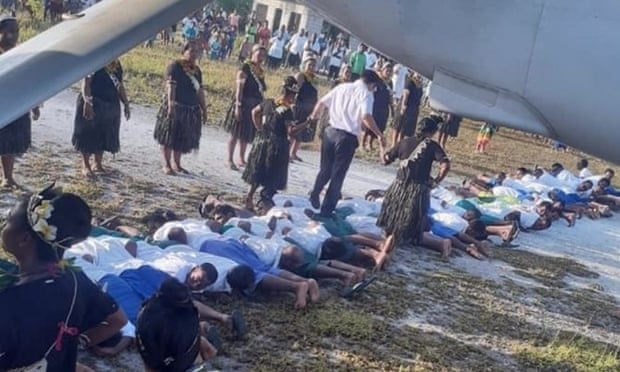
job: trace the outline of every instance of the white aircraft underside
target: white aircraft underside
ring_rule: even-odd
[[[433,80],[430,96],[432,106],[439,109],[551,137],[608,160],[620,163],[620,151],[616,145],[620,132],[615,122],[616,111],[620,105],[620,74],[617,67],[620,57],[620,2],[611,0],[302,0],[335,23],[363,40],[374,48]],[[0,127],[81,78],[209,1],[190,0],[106,0],[86,11],[84,17],[62,23],[0,57],[0,101],[4,104],[0,114]]]

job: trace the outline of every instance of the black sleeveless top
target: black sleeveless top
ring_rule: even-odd
[[[250,98],[262,100],[264,92],[266,89],[265,79],[254,75],[251,70],[249,63],[244,63],[241,70],[246,76],[244,87],[243,85],[242,99]]]
[[[194,106],[199,105],[199,100],[198,91],[194,85],[194,83],[179,61],[174,61],[168,65],[165,74],[166,78],[175,82],[176,82],[175,101],[183,105],[190,106]],[[202,74],[200,68],[195,68],[197,69],[191,74],[201,88],[202,86]]]
[[[288,133],[287,122],[291,122],[295,119],[291,108],[283,104],[279,105],[274,100],[269,100],[260,105],[263,111],[271,111],[264,124],[266,130],[267,130],[275,137],[287,139],[288,137]]]
[[[318,92],[314,85],[304,76],[304,81],[300,87],[297,97],[297,104],[307,105],[311,105],[314,107],[318,101]]]
[[[97,71],[91,76],[90,87],[92,96],[106,102],[114,103],[115,102],[120,102],[120,99],[117,88],[112,78],[117,79],[118,83],[122,83],[123,79],[123,71],[121,65],[118,64],[117,68],[110,72],[107,71],[105,67]]]

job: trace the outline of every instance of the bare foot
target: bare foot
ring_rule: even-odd
[[[488,243],[486,242],[482,242],[477,248],[484,256],[488,257],[492,257],[492,251]]]
[[[358,282],[356,275],[353,273],[347,273],[346,276],[347,277],[343,279],[343,284],[345,288],[347,288],[351,287],[354,283]]]
[[[167,175],[174,175],[176,174],[171,167],[167,166],[164,166],[163,169],[164,174]]]
[[[308,282],[298,282],[298,287],[296,292],[296,296],[295,309],[302,309],[306,307],[309,288],[309,286]]]
[[[232,162],[227,162],[226,165],[228,168],[234,171],[238,171],[240,169]]]
[[[365,278],[366,274],[366,270],[362,268],[357,268],[359,269],[354,270],[353,274],[355,275],[355,282],[357,282],[361,281]]]
[[[237,160],[237,165],[240,167],[246,167],[247,165],[246,161],[244,160],[239,160],[238,162]]]
[[[476,245],[470,244],[472,245],[468,245],[466,249],[466,252],[473,257],[479,260],[483,260],[483,256],[482,255],[475,246]]]
[[[381,249],[387,253],[391,253],[393,251],[395,244],[394,236],[392,235],[391,235],[387,237],[382,244],[382,248]]]
[[[87,168],[83,168],[81,172],[83,176],[88,177],[86,178],[91,178],[95,176],[94,171],[93,173],[92,169]]]
[[[384,250],[378,252],[377,253],[374,258],[375,258],[375,266],[372,272],[376,272],[382,270],[385,265],[386,261],[388,258],[388,253]]]
[[[95,172],[101,173],[105,173],[106,171],[104,167],[100,164],[99,165],[95,165],[94,169],[92,170]]]
[[[173,170],[178,173],[187,174],[189,174],[189,171],[188,171],[182,167],[177,165],[178,166],[173,167]]]
[[[441,258],[447,260],[450,256],[452,252],[452,248],[451,243],[449,240],[445,239],[442,243],[441,251],[442,250]]]
[[[309,279],[307,280],[308,284],[308,292],[311,302],[315,303],[319,301],[320,295],[318,283],[313,279]]]

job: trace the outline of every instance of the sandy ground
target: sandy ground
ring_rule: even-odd
[[[499,286],[503,295],[496,298],[489,306],[501,308],[503,313],[516,316],[535,327],[551,327],[557,331],[576,331],[592,340],[620,345],[617,324],[605,316],[592,328],[593,319],[588,320],[588,309],[581,311],[577,300],[571,300],[570,294],[585,291],[611,307],[620,296],[620,217],[595,221],[583,219],[572,229],[559,222],[548,231],[531,234],[522,233],[518,239],[519,249],[498,251],[498,259],[482,262],[466,257],[456,257],[447,264],[418,249],[403,251],[387,275],[405,280],[405,284],[422,297],[427,291],[452,296],[455,303],[464,296],[477,296],[480,292],[476,290],[478,281]],[[152,137],[155,113],[153,108],[134,107],[132,120],[122,123],[121,138],[122,150],[114,159],[105,158],[111,168],[131,178],[120,177],[118,183],[137,181],[156,185],[160,190],[193,190],[207,187],[231,193],[245,193],[246,187],[238,173],[224,167],[227,135],[221,130],[212,127],[204,128],[199,152],[184,158],[184,167],[194,173],[190,176],[167,177],[162,174],[157,147]],[[51,173],[61,171],[77,177],[78,167],[70,143],[73,123],[75,92],[65,91],[45,103],[41,119],[33,125],[34,150],[23,158],[17,172],[26,170],[36,152],[61,155],[45,160],[55,164]],[[520,370],[519,365],[509,355],[506,337],[485,331],[469,332],[441,316],[443,311],[447,316],[460,309],[458,304],[452,309],[449,301],[422,309],[417,307],[405,311],[406,315],[392,321],[401,325],[408,325],[420,331],[436,333],[447,339],[456,339],[467,345],[484,345],[495,370]],[[356,160],[348,173],[344,188],[345,195],[363,196],[368,189],[387,188],[394,175],[394,169]],[[305,195],[311,186],[318,169],[318,152],[299,151],[304,162],[291,165],[288,193]],[[95,362],[100,370],[129,370],[135,368],[135,354],[127,354],[115,362],[125,367],[113,367],[101,361]],[[438,289],[433,287],[444,272],[451,272],[452,282]],[[556,302],[549,304],[552,296],[544,294],[548,287],[563,294]],[[549,269],[547,262],[560,268],[557,276],[538,274]],[[5,214],[10,196],[5,195],[0,198],[0,213]],[[192,214],[196,205],[188,205],[186,212]],[[499,322],[499,327],[514,326],[509,322]],[[455,277],[464,279],[459,284],[452,281]],[[171,193],[157,198],[174,197],[175,193]],[[236,364],[225,362],[226,370]],[[47,179],[54,178],[55,174],[48,174]]]

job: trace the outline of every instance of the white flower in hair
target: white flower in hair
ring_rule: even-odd
[[[42,219],[46,220],[50,218],[54,209],[54,207],[50,201],[46,200],[45,200],[41,202],[41,204],[34,209],[35,220],[38,221]]]
[[[48,224],[46,220],[42,218],[33,226],[33,230],[41,235],[45,241],[51,243],[55,241],[57,232],[57,227]]]

